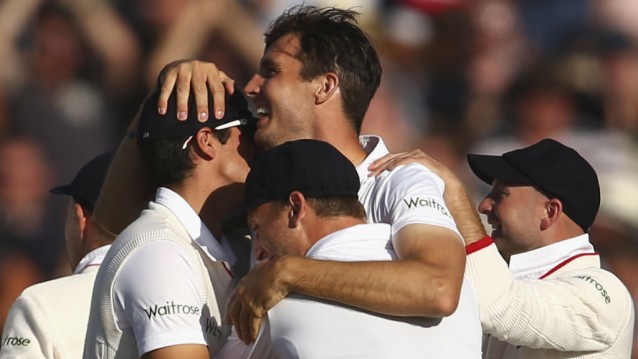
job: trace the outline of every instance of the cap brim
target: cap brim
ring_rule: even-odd
[[[73,195],[73,190],[71,186],[69,185],[63,185],[65,186],[61,186],[55,187],[50,189],[49,192],[53,194],[68,195]]]
[[[468,154],[467,157],[468,164],[475,175],[484,182],[491,185],[495,179],[514,184],[531,184],[531,181],[527,177],[512,166],[501,156],[482,155],[472,154]]]

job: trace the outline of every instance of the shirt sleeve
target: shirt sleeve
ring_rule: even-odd
[[[205,320],[204,311],[204,290],[197,282],[198,278],[184,249],[177,243],[167,240],[156,240],[146,244],[134,251],[122,266],[114,281],[113,298],[118,328],[134,335],[140,355],[153,350],[169,346],[185,344],[197,344],[206,345],[202,324]]]
[[[444,187],[443,181],[428,169],[420,164],[411,164],[397,168],[390,172],[382,181],[380,191],[376,196],[374,210],[379,218],[375,218],[375,222],[391,223],[393,236],[402,228],[410,224],[424,224],[444,227],[458,233],[455,223],[443,199]]]
[[[538,279],[515,280],[510,272],[505,261],[500,256],[495,245],[492,243],[468,254],[466,272],[474,288],[479,302],[480,316],[484,332],[511,344],[534,348],[552,349],[562,351],[603,351],[614,343],[626,325],[633,325],[633,313],[631,301],[628,293],[620,281],[610,273],[598,268],[591,268],[571,270],[542,280]]]
[[[26,295],[23,293],[13,304],[6,319],[0,345],[0,358],[51,358],[55,356],[54,341],[54,336],[57,335],[47,328],[46,321],[39,306]]]

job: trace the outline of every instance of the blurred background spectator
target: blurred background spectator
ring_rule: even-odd
[[[305,0],[306,5],[353,7],[361,12],[361,23],[374,39],[384,67],[383,81],[364,122],[363,132],[381,134],[394,152],[419,147],[456,171],[477,193],[486,193],[468,172],[464,157],[467,152],[501,153],[551,136],[579,150],[597,169],[603,189],[601,211],[591,234],[606,267],[616,273],[638,299],[638,185],[638,21],[638,3],[630,0]],[[215,62],[242,85],[250,78],[263,51],[262,35],[270,22],[285,9],[300,2],[292,0],[5,0],[0,3],[0,225],[0,321],[13,298],[28,284],[63,274],[60,268],[63,211],[46,192],[54,184],[69,181],[75,169],[92,157],[114,146],[164,64],[178,59],[197,58]]]

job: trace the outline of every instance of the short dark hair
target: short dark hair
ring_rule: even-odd
[[[181,136],[183,137],[162,139],[140,143],[139,146],[140,153],[147,167],[151,174],[151,178],[155,187],[169,187],[179,183],[189,176],[194,168],[194,164],[192,158],[193,154],[192,146],[183,149],[184,145],[189,136]],[[218,140],[223,144],[227,142],[230,136],[230,129],[212,131]]]
[[[306,197],[306,200],[309,205],[315,212],[318,217],[324,218],[347,217],[351,217],[359,219],[366,219],[366,214],[365,209],[358,199],[349,197],[335,196],[331,197],[322,197],[318,198],[312,197]],[[280,199],[272,201],[277,209],[286,209],[290,207],[290,203],[285,199]]]
[[[365,209],[358,199],[347,197],[329,197],[325,198],[308,198],[307,200],[311,207],[314,209],[317,216],[324,218],[338,217],[343,216],[353,217],[359,219],[366,219],[366,214]]]
[[[302,62],[301,79],[310,80],[330,71],[336,73],[339,79],[345,113],[356,132],[360,133],[364,116],[379,85],[382,71],[378,56],[372,44],[372,40],[357,24],[357,11],[332,8],[321,8],[300,5],[291,8],[278,17],[271,25],[269,31],[265,35],[265,48],[267,49],[279,38],[288,34],[295,34],[299,36],[301,50],[298,59]]]

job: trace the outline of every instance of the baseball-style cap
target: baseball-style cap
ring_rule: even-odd
[[[345,197],[358,198],[358,192],[360,185],[359,177],[353,164],[333,146],[323,141],[305,139],[286,142],[263,153],[254,163],[247,177],[245,184],[245,194],[243,210],[247,211],[261,204],[275,200],[287,198],[291,192],[298,191],[308,198],[337,197]]]
[[[544,139],[539,142],[528,147],[507,152],[500,156],[469,154],[467,157],[470,168],[481,180],[489,184],[495,179],[511,184],[535,186],[550,197],[558,198],[563,203],[563,211],[586,232],[593,223],[600,205],[600,188],[596,172],[588,162],[573,149],[562,144],[552,139]]]
[[[94,158],[87,163],[80,169],[71,183],[66,185],[51,188],[49,193],[67,195],[72,196],[77,202],[87,209],[92,212],[100,192],[103,183],[106,176],[109,165],[114,155],[114,151],[109,151]]]
[[[159,89],[155,90],[145,101],[141,111],[137,134],[138,142],[150,141],[187,136],[196,134],[201,128],[208,127],[214,130],[220,130],[238,126],[242,126],[254,132],[257,120],[249,109],[247,100],[238,88],[235,88],[233,95],[225,94],[225,113],[222,119],[211,118],[205,122],[199,122],[194,96],[189,96],[188,107],[188,118],[184,121],[178,121],[174,116],[157,114],[157,104],[159,96]],[[175,89],[168,98],[167,114],[177,113],[177,97]],[[211,93],[207,89],[209,113],[214,113],[213,106],[214,101]]]

